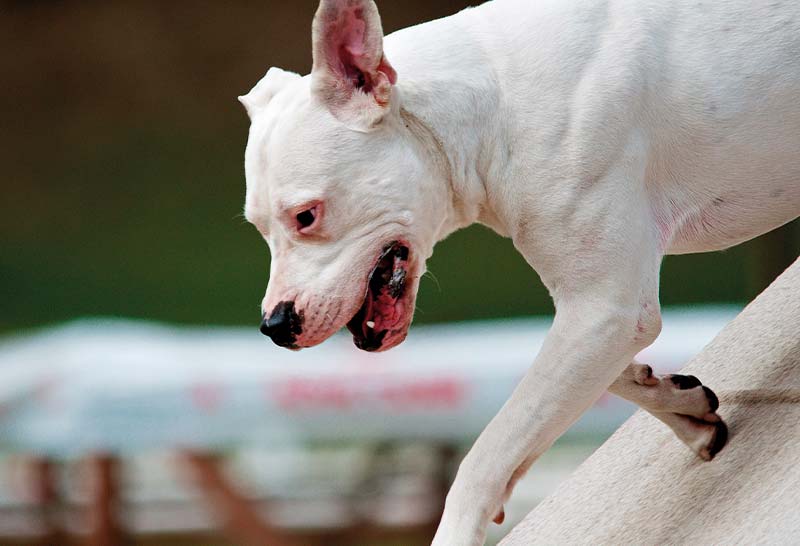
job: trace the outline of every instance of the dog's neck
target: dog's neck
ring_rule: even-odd
[[[400,113],[409,128],[434,158],[440,168],[449,198],[447,216],[436,238],[442,239],[454,231],[476,222],[483,223],[502,233],[506,231],[496,218],[488,203],[487,184],[493,177],[492,169],[502,130],[498,113],[501,96],[491,65],[482,49],[459,26],[459,16],[436,21],[401,31],[387,37],[385,52],[399,73],[398,92],[401,105]],[[448,39],[441,38],[443,33],[448,33]]]

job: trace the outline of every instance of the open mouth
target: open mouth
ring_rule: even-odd
[[[402,324],[405,310],[402,300],[406,287],[406,278],[408,269],[409,248],[400,242],[396,241],[387,245],[370,274],[365,298],[361,307],[355,315],[347,324],[347,328],[353,335],[355,345],[362,350],[374,351],[380,348],[387,334]]]

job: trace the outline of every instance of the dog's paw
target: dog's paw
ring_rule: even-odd
[[[654,413],[653,415],[669,426],[680,440],[701,458],[706,461],[712,460],[726,444],[728,437],[728,428],[722,419],[715,415],[716,420],[712,421],[697,419],[689,416],[671,413]]]
[[[675,374],[662,376],[655,376],[650,365],[635,364],[630,367],[631,379],[644,388],[640,393],[638,402],[671,428],[683,443],[704,460],[711,460],[726,444],[728,437],[728,430],[726,425],[718,414],[719,400],[715,393],[695,376]]]
[[[707,422],[716,422],[720,420],[716,412],[719,407],[719,400],[715,393],[708,387],[702,384],[698,378],[692,375],[686,375],[673,374],[664,377],[667,387],[671,385],[672,395],[666,392],[664,398],[664,410],[697,418]]]
[[[708,422],[715,422],[720,419],[716,414],[719,404],[718,398],[712,390],[701,383],[699,379],[692,375],[681,375],[677,374],[662,376],[654,376],[651,366],[644,364],[633,364],[626,370],[627,378],[643,388],[634,398],[640,405],[651,411],[674,413],[693,417]]]
[[[662,389],[662,409],[668,410],[660,418],[670,426],[679,438],[703,460],[710,461],[726,444],[728,437],[728,428],[717,412],[719,405],[719,400],[715,393],[695,376],[674,374],[663,377],[659,385]]]
[[[708,461],[712,460],[717,453],[719,453],[726,444],[728,439],[728,428],[724,421],[717,416],[718,420],[714,423],[712,425],[714,429],[713,435],[709,438],[707,444],[698,451],[698,455],[705,460]]]

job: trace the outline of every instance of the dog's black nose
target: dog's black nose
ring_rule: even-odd
[[[302,332],[302,317],[294,310],[294,301],[282,301],[277,304],[269,316],[264,315],[260,326],[261,333],[271,338],[273,342],[280,346],[290,348],[296,348],[296,337]]]

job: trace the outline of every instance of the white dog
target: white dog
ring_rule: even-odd
[[[245,159],[247,186],[245,214],[268,242],[273,257],[261,330],[281,346],[300,348],[318,344],[346,324],[362,350],[386,350],[403,341],[411,321],[419,279],[436,242],[458,229],[478,221],[509,237],[549,289],[557,309],[552,329],[524,379],[460,465],[434,541],[436,545],[482,545],[488,522],[503,518],[503,505],[518,477],[607,389],[637,403],[667,424],[700,456],[709,460],[724,444],[727,434],[713,393],[692,376],[655,377],[647,365],[632,363],[633,356],[657,337],[660,329],[658,286],[662,255],[723,249],[785,224],[800,214],[800,3],[739,0],[499,0],[384,37],[376,5],[371,0],[323,0],[313,22],[313,69],[307,77],[273,68],[242,100],[252,121]]]

